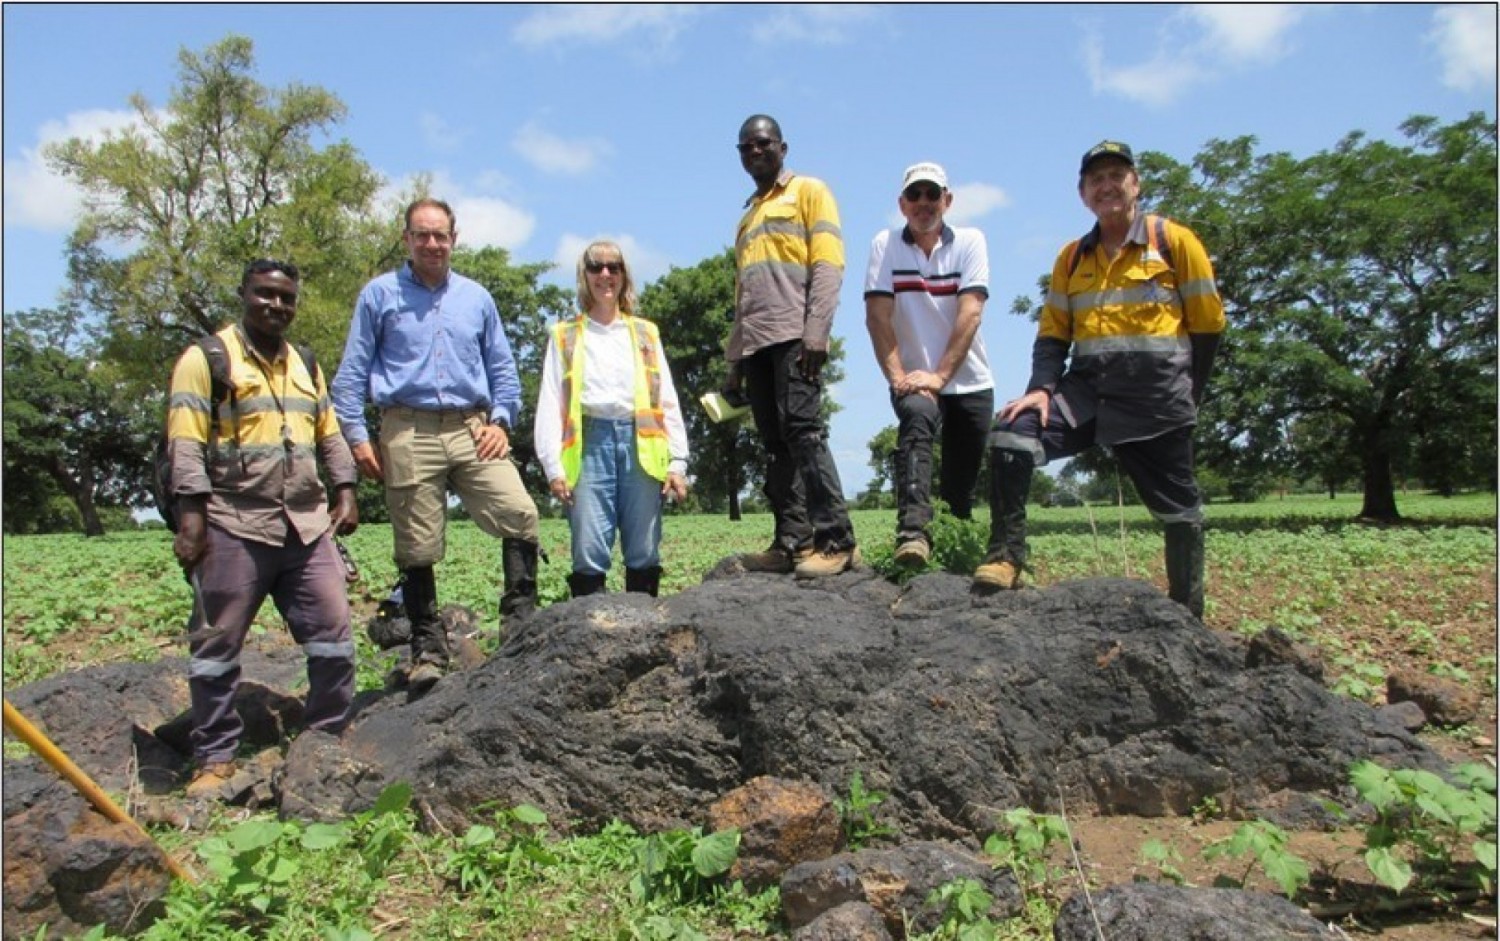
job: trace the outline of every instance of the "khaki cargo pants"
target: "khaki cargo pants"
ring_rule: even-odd
[[[383,411],[380,440],[386,499],[393,532],[395,562],[398,568],[429,566],[442,560],[445,554],[445,531],[448,488],[452,486],[473,521],[490,537],[538,541],[538,511],[510,457],[485,461],[477,459],[474,434],[488,418],[482,410],[427,411],[395,406]]]

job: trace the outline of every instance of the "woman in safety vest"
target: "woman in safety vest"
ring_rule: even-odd
[[[579,316],[553,326],[545,359],[534,429],[535,448],[554,496],[566,506],[572,535],[572,573],[567,580],[573,597],[603,592],[617,530],[626,567],[625,590],[657,595],[661,571],[660,552],[663,500],[686,497],[687,438],[678,399],[655,324],[634,316],[635,292],[620,246],[610,241],[595,241],[584,251],[577,264]]]

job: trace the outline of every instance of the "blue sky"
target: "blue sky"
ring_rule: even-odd
[[[266,84],[313,83],[337,94],[350,111],[332,137],[348,139],[395,191],[420,172],[435,176],[435,192],[456,206],[462,243],[503,245],[517,261],[571,264],[587,239],[613,236],[645,281],[725,249],[750,186],[732,146],[741,120],[758,111],[778,117],[789,145],[788,167],[828,181],[840,205],[849,264],[835,327],[848,350],[831,440],[848,494],[869,482],[867,441],[893,418],[863,324],[862,282],[871,237],[898,220],[895,203],[902,168],[921,159],[943,163],[956,193],[950,221],[982,227],[988,236],[993,290],[982,330],[997,378],[997,401],[1020,394],[1028,372],[1032,324],[1007,312],[1014,296],[1031,293],[1060,246],[1092,224],[1074,192],[1079,154],[1106,136],[1188,161],[1209,139],[1254,135],[1263,149],[1306,155],[1332,146],[1349,130],[1395,139],[1400,122],[1418,112],[1451,121],[1476,110],[1495,116],[1496,7],[1485,5],[712,5],[9,5],[3,8],[4,311],[53,304],[64,279],[63,248],[79,202],[38,158],[44,142],[117,128],[130,119],[129,95],[165,104],[181,47],[199,51],[233,31],[254,39],[259,78]]]

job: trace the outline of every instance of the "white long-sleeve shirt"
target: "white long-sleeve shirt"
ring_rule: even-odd
[[[617,317],[610,325],[602,325],[586,317],[583,344],[584,363],[581,396],[581,408],[583,416],[608,419],[629,419],[634,417],[635,352],[631,344],[630,331],[622,317]],[[549,481],[564,477],[561,458],[562,446],[562,382],[566,371],[555,341],[555,333],[550,332],[534,424],[534,447]],[[670,456],[669,473],[685,474],[689,455],[687,435],[678,398],[665,355],[658,338],[656,345],[657,360],[660,364],[660,400]]]

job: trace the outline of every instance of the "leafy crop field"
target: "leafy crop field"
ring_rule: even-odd
[[[268,911],[245,913],[243,901],[215,895],[178,898],[150,937],[784,938],[774,899],[717,889],[704,896],[643,892],[638,862],[681,851],[682,888],[706,888],[691,868],[702,834],[635,835],[627,826],[563,843],[544,840],[545,824],[525,808],[496,808],[494,824],[466,834],[419,834],[397,795],[376,813],[310,839],[297,825],[225,810],[212,838],[169,831],[159,836],[200,867],[215,853],[214,872],[233,872],[242,827],[253,826],[255,843],[282,847],[283,858],[325,891],[267,887]],[[1457,763],[1493,754],[1496,677],[1496,501],[1489,493],[1451,498],[1402,495],[1403,524],[1380,527],[1356,523],[1357,498],[1299,497],[1209,507],[1207,624],[1218,630],[1250,635],[1272,625],[1320,648],[1336,691],[1381,703],[1386,672],[1410,667],[1449,677],[1482,695],[1482,725],[1423,735]],[[7,688],[103,661],[184,655],[189,593],[171,555],[169,534],[157,530],[86,539],[75,535],[4,538],[4,680]],[[1141,507],[1034,508],[1031,585],[1102,575],[1143,578],[1165,587],[1159,530]],[[662,593],[681,592],[727,555],[763,548],[771,538],[771,517],[751,514],[737,524],[720,517],[668,516]],[[467,522],[450,523],[447,560],[438,569],[440,601],[473,607],[484,624],[495,626],[500,579],[499,546]],[[1086,844],[1118,859],[1097,861],[1099,877],[1126,882],[1152,858],[1147,877],[1179,876],[1207,885],[1207,874],[1138,820],[1103,834],[1101,821],[1079,821]],[[346,541],[363,571],[352,592],[360,624],[394,581],[388,526],[368,525]],[[1057,903],[1073,891],[1069,878],[1042,867],[1024,918],[993,933],[963,937],[1044,938]],[[982,553],[988,518],[966,523],[940,517],[935,536],[938,562],[967,573]],[[544,603],[565,598],[569,535],[563,520],[544,520],[541,593]],[[891,577],[894,511],[860,511],[854,521],[865,560]],[[1453,910],[1402,926],[1386,925],[1387,936],[1409,940],[1470,936]],[[361,686],[380,686],[393,655],[377,653],[358,630]],[[360,853],[359,881],[310,846]],[[284,636],[278,614],[267,604],[255,627],[270,642]],[[1203,844],[1216,824],[1210,807],[1187,842]],[[492,628],[480,645],[494,647],[499,637]],[[618,566],[609,587],[621,590]]]

